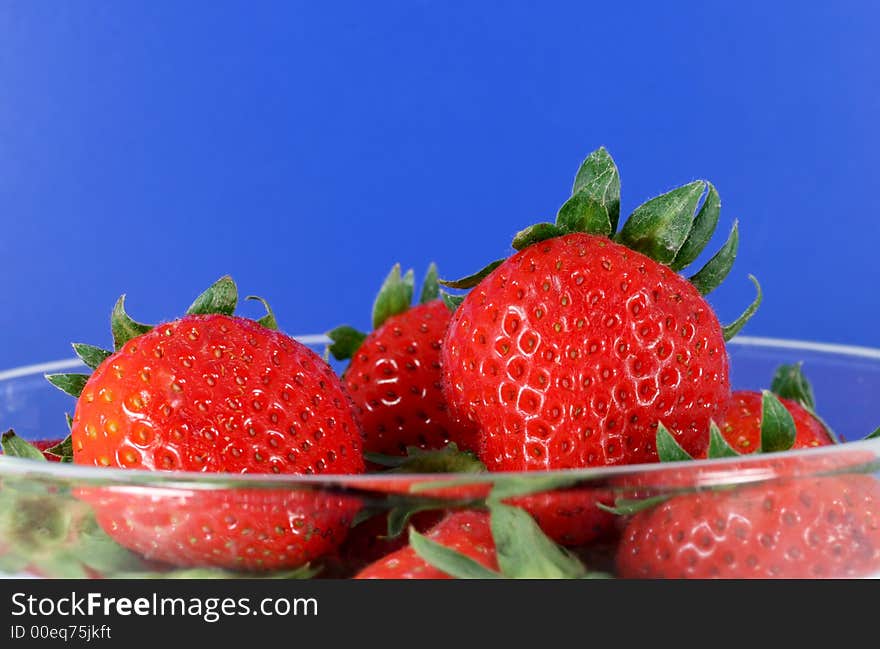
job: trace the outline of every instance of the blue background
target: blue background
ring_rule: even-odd
[[[584,155],[604,143],[621,168],[624,214],[649,197],[700,176],[715,182],[724,203],[716,248],[735,217],[741,221],[741,253],[730,279],[711,298],[723,322],[732,320],[753,297],[748,272],[762,279],[766,303],[744,333],[880,346],[874,251],[880,234],[879,141],[878,2],[601,3],[487,2],[2,2],[0,6],[0,333],[0,368],[70,356],[69,340],[109,344],[108,313],[117,296],[126,291],[131,315],[152,322],[178,315],[199,291],[222,274],[232,273],[243,292],[269,297],[284,328],[292,333],[320,332],[344,321],[366,328],[374,292],[394,260],[422,271],[432,258],[446,277],[463,275],[507,252],[511,234],[529,223],[553,218]]]

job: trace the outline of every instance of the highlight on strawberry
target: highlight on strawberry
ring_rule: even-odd
[[[686,279],[678,273],[693,263],[710,240],[720,217],[720,197],[710,182],[695,181],[649,200],[636,208],[617,232],[620,207],[620,179],[616,165],[604,147],[587,156],[576,175],[571,197],[560,208],[554,223],[539,223],[522,230],[512,241],[516,253],[462,280],[440,282],[450,288],[471,290],[464,296],[449,296],[446,301],[455,309],[443,347],[446,394],[455,412],[479,428],[479,455],[491,470],[541,470],[658,461],[654,440],[658,421],[663,420],[683,447],[695,455],[705,451],[705,430],[730,395],[728,358],[724,343],[739,332],[761,303],[760,286],[755,301],[732,323],[723,327],[705,298],[729,275],[740,240],[735,222],[725,245],[699,270]]]

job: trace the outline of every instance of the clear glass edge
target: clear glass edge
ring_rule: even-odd
[[[468,484],[490,483],[511,478],[538,480],[552,478],[590,481],[636,473],[647,473],[695,466],[690,462],[648,463],[561,470],[522,472],[499,472],[475,474],[370,474],[354,475],[348,474],[296,475],[209,473],[173,471],[152,471],[90,467],[67,464],[35,462],[31,460],[0,456],[0,477],[27,477],[68,481],[80,480],[99,485],[200,489],[246,487],[251,488],[267,487],[331,485],[357,489],[360,484],[367,489],[380,477],[383,483],[410,482],[414,479],[442,483],[467,479]],[[726,465],[736,464],[738,473],[743,473],[745,483],[773,477],[766,467],[767,460],[776,457],[827,456],[854,451],[867,451],[880,458],[880,438],[849,442],[838,445],[774,453],[699,461],[701,468],[717,468],[722,474]],[[739,336],[727,344],[765,349],[782,349],[860,358],[880,361],[880,349],[860,346],[752,336]],[[0,382],[13,379],[83,366],[79,359],[63,359],[0,371]],[[325,344],[330,341],[324,335],[294,336],[305,345]],[[754,464],[755,472],[748,473],[749,464]],[[730,483],[730,474],[726,473],[727,482]]]

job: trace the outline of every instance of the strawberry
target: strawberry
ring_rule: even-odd
[[[875,478],[864,475],[788,479],[730,490],[701,491],[672,498],[653,508],[637,513],[628,524],[618,549],[616,562],[619,576],[633,578],[846,578],[866,576],[880,570],[880,484]]]
[[[360,579],[424,579],[471,578],[583,578],[591,576],[579,560],[556,545],[543,534],[531,516],[520,508],[488,501],[488,513],[480,511],[466,511],[451,513],[425,535],[411,529],[409,545],[379,560],[356,575]]]
[[[646,202],[632,213],[620,232],[615,234],[619,213],[619,175],[610,155],[602,148],[588,157],[576,176],[573,195],[560,210],[555,224],[541,222],[517,234],[512,245],[519,252],[461,280],[442,283],[453,288],[473,289],[464,298],[448,296],[447,302],[456,307],[445,339],[442,357],[446,394],[454,413],[479,427],[478,454],[491,471],[541,470],[657,461],[654,436],[661,418],[689,452],[696,455],[705,450],[707,424],[730,395],[728,361],[724,343],[739,331],[758,306],[761,294],[735,323],[723,328],[703,296],[717,287],[730,270],[738,244],[737,224],[721,250],[688,280],[676,273],[696,259],[718,222],[720,200],[713,186],[699,180]],[[695,217],[694,212],[708,185],[706,200]]]
[[[812,390],[797,366],[781,366],[772,384],[774,390],[795,398],[797,402],[767,391],[745,394],[750,401],[754,393],[758,403],[749,406],[758,412],[745,417],[738,411],[732,425],[725,434],[714,422],[710,422],[707,459],[730,459],[734,461],[717,463],[695,462],[688,464],[692,458],[661,423],[658,427],[656,441],[659,457],[664,462],[675,462],[676,466],[670,469],[619,476],[612,480],[620,495],[611,509],[602,503],[601,508],[627,517],[646,510],[678,494],[701,489],[728,489],[732,486],[750,484],[757,490],[773,488],[774,480],[788,482],[832,475],[857,474],[870,469],[875,456],[869,450],[857,448],[841,448],[835,452],[785,454],[789,450],[834,444],[833,432],[815,415]],[[738,451],[735,442],[746,438],[749,443],[739,445],[747,450],[747,456]],[[791,380],[796,380],[803,389],[793,390]],[[740,400],[735,399],[731,408],[742,408]],[[628,519],[624,518],[617,522],[625,525]],[[784,381],[779,379],[784,375],[789,377]],[[765,453],[771,453],[765,457],[756,457]],[[819,444],[810,443],[818,438]]]
[[[79,490],[78,496],[93,506],[98,523],[117,542],[149,560],[185,567],[211,567],[258,572],[284,569],[304,565],[335,550],[341,544],[360,505],[354,497],[315,490],[248,489],[196,491],[181,490],[159,495],[154,489],[137,487],[107,487]]]
[[[238,473],[349,474],[364,472],[360,431],[344,388],[330,367],[312,351],[279,331],[271,310],[259,322],[233,316],[238,291],[230,278],[223,277],[198,298],[183,317],[154,327],[134,322],[124,311],[124,298],[120,298],[113,312],[114,353],[82,344],[73,347],[94,373],[87,375],[49,375],[51,383],[78,397],[70,438],[74,463],[103,467]],[[82,489],[80,496],[95,506],[98,520],[114,540],[151,558],[183,566],[213,566],[252,569],[290,568],[333,550],[340,544],[356,507],[351,500],[311,493],[217,491],[178,497],[141,492],[121,494],[109,489]]]
[[[359,473],[363,471],[360,434],[345,391],[330,367],[311,350],[277,330],[272,313],[260,322],[232,316],[238,294],[231,279],[224,277],[197,299],[184,317],[153,327],[133,322],[124,311],[124,297],[117,302],[112,319],[115,353],[79,344],[73,348],[95,371],[90,375],[49,375],[50,382],[78,397],[72,427],[73,459],[80,464],[148,469],[246,473]]]
[[[762,395],[759,391],[735,391],[721,410],[718,423],[721,434],[736,451],[742,454],[754,452],[760,442]],[[792,449],[829,445],[834,443],[825,427],[805,408],[796,402],[788,399],[779,399],[792,417],[796,428],[796,435]]]
[[[345,325],[330,331],[327,335],[334,341],[327,349],[338,360],[352,359],[343,374],[343,381],[352,398],[365,435],[364,449],[368,452],[392,455],[404,455],[407,447],[414,446],[424,449],[440,448],[453,441],[462,449],[472,448],[475,433],[466,422],[458,423],[450,417],[443,393],[440,349],[451,315],[439,297],[436,270],[433,264],[429,268],[418,305],[411,307],[414,277],[411,269],[403,277],[398,263],[387,277],[375,301],[373,309],[373,331],[367,335]]]
[[[489,569],[498,569],[488,515],[484,512],[463,511],[451,513],[427,533],[427,538],[443,546],[461,553]],[[388,555],[367,567],[356,575],[355,579],[450,579],[450,575],[431,565],[419,556],[413,547],[408,545]]]

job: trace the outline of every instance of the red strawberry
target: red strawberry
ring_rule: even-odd
[[[637,514],[629,522],[617,552],[617,569],[620,577],[653,578],[845,578],[866,576],[880,570],[880,483],[872,477],[863,475],[790,479],[732,490],[703,491],[672,498],[655,507]]]
[[[98,523],[116,541],[147,559],[185,567],[217,567],[236,570],[267,571],[301,566],[335,550],[345,538],[352,520],[360,506],[359,501],[351,496],[306,490],[282,490],[248,489],[205,491],[189,491],[182,489],[165,493],[153,489],[137,487],[109,487],[79,490],[78,496],[93,506]]]
[[[152,327],[136,323],[125,314],[121,298],[112,317],[115,349],[113,353],[80,344],[74,348],[95,371],[92,375],[53,375],[48,378],[57,386],[79,397],[72,425],[73,458],[76,463],[124,468],[242,473],[347,474],[364,472],[360,431],[343,386],[330,367],[312,351],[277,330],[272,312],[258,322],[232,316],[237,300],[237,289],[229,278],[222,278],[196,300],[183,318]],[[114,539],[151,557],[179,565],[257,568],[293,567],[334,549],[341,542],[353,514],[351,500],[305,492],[283,493],[217,492],[178,497],[150,493],[120,496],[111,490],[86,490],[81,495],[95,506],[98,519]]]
[[[440,448],[452,441],[465,450],[473,446],[474,431],[467,425],[455,422],[450,416],[443,393],[440,350],[451,315],[438,296],[436,269],[432,265],[426,278],[420,304],[412,307],[413,274],[410,270],[401,278],[399,265],[395,265],[382,287],[373,309],[373,331],[368,336],[344,325],[328,333],[334,342],[328,348],[337,360],[352,359],[342,377],[352,398],[365,435],[364,449],[369,452],[393,455],[405,455],[407,447],[415,446],[424,449]]]
[[[192,315],[161,325],[127,342],[95,370],[83,388],[75,411],[72,430],[74,461],[80,464],[152,469],[246,473],[355,473],[363,471],[359,434],[346,394],[330,368],[316,354],[290,337],[249,320],[223,315]]]
[[[707,424],[729,396],[728,360],[723,342],[738,331],[757,306],[758,301],[734,324],[723,329],[703,296],[717,286],[731,268],[738,241],[736,225],[724,248],[689,281],[675,273],[695,259],[716,226],[720,203],[713,187],[696,217],[692,216],[706,184],[700,180],[651,200],[635,210],[612,242],[619,209],[619,179],[612,159],[602,148],[587,159],[576,178],[574,196],[561,208],[556,224],[538,224],[518,234],[513,245],[520,252],[466,279],[446,284],[455,288],[473,288],[454,313],[443,348],[446,394],[455,412],[480,427],[479,455],[490,470],[536,470],[657,461],[654,439],[657,423],[662,420],[693,455],[705,450]]]
[[[449,514],[446,518],[428,532],[427,537],[433,541],[448,548],[455,550],[492,570],[498,569],[494,543],[487,513],[467,511]],[[356,575],[356,579],[450,579],[449,575],[430,565],[418,555],[411,545],[390,554],[369,566]]]
[[[734,391],[719,416],[718,425],[721,433],[734,450],[742,454],[750,453],[760,446],[761,432],[762,393],[757,391]],[[834,443],[827,430],[809,411],[799,404],[791,400],[782,398],[781,402],[792,416],[797,432],[792,449],[829,445]]]
[[[583,578],[592,576],[575,556],[559,547],[543,533],[531,516],[520,508],[490,501],[487,505],[488,513],[468,511],[450,514],[424,536],[414,531],[410,532],[410,545],[380,560],[359,573],[356,578],[416,579],[471,578]]]

